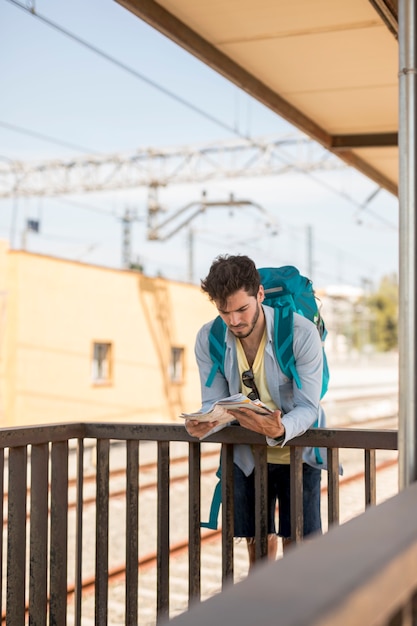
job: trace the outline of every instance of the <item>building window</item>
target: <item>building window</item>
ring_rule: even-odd
[[[171,347],[170,375],[171,382],[178,383],[182,383],[184,374],[184,348],[176,347]]]
[[[112,344],[110,343],[94,342],[93,346],[92,367],[92,379],[94,384],[107,384],[111,382],[112,370]]]

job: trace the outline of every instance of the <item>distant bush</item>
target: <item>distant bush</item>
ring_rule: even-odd
[[[391,275],[383,277],[377,291],[363,298],[363,303],[368,309],[371,315],[372,322],[370,326],[370,340],[377,350],[386,352],[398,348],[398,279],[396,275]]]

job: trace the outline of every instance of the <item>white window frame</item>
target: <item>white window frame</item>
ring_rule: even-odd
[[[94,341],[92,345],[91,373],[93,385],[104,385],[112,383],[112,363],[113,347],[112,342],[106,341]]]
[[[182,384],[184,381],[184,366],[185,348],[180,346],[171,346],[170,361],[169,368],[170,382],[177,384]]]

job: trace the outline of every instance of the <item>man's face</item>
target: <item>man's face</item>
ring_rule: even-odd
[[[263,286],[260,286],[257,296],[251,296],[243,289],[236,292],[228,298],[224,307],[221,307],[217,301],[215,303],[221,317],[227,326],[234,335],[241,339],[248,337],[257,325],[263,322],[263,316],[260,318],[261,309],[260,305],[264,298]]]

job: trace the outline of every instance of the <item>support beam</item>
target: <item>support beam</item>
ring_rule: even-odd
[[[332,138],[332,150],[336,153],[341,150],[345,150],[363,148],[386,147],[398,147],[398,132],[393,132],[391,133],[365,134],[339,135],[334,135]]]
[[[199,59],[220,74],[284,119],[315,140],[328,150],[332,152],[332,135],[326,130],[268,86],[253,74],[237,63],[159,4],[153,0],[115,0],[120,4]],[[350,151],[346,150],[337,155],[349,165],[356,168],[379,185],[395,195],[397,194],[397,187],[393,181],[370,165],[366,161]]]
[[[204,145],[138,149],[130,154],[109,154],[82,156],[65,160],[53,160],[30,163],[15,161],[0,162],[0,198],[63,195],[68,194],[145,187],[156,189],[171,184],[205,182],[213,179],[281,175],[292,171],[308,173],[313,171],[342,169],[347,166],[340,159],[332,157],[320,146],[300,133],[278,137],[264,137],[247,140],[240,139],[221,141]]]
[[[416,174],[417,152],[416,97],[417,50],[416,46],[417,26],[417,12],[415,0],[399,0],[399,146],[400,164],[399,207],[400,240],[399,289],[400,296],[399,309],[399,478],[400,488],[404,488],[417,479],[416,439],[417,433],[417,374],[416,351],[417,334],[416,275],[417,260],[416,255],[417,231],[416,217],[417,195]]]

